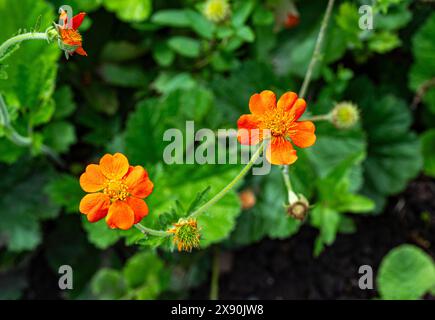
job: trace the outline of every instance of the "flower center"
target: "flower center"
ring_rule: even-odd
[[[65,44],[72,45],[80,45],[82,41],[82,37],[78,31],[71,29],[60,29],[60,33],[62,40]]]
[[[268,129],[271,131],[271,135],[275,137],[280,136],[286,136],[288,132],[291,128],[292,122],[284,111],[278,110],[276,112],[270,113],[265,115],[262,120],[262,125],[264,129]]]
[[[111,199],[112,200],[119,200],[123,201],[126,200],[129,195],[128,188],[128,186],[120,180],[109,180],[106,184],[105,188],[104,189],[104,193],[108,195]]]

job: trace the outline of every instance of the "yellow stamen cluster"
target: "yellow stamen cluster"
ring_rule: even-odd
[[[119,200],[123,201],[126,200],[129,195],[128,188],[128,186],[120,180],[109,180],[106,184],[106,185],[103,191],[106,194],[110,197],[112,201]]]
[[[265,114],[262,119],[262,127],[270,130],[270,134],[275,137],[278,136],[284,136],[288,135],[294,125],[294,124],[288,113],[283,110],[277,110],[277,112]]]
[[[358,122],[359,118],[359,112],[358,107],[354,104],[350,102],[341,102],[336,105],[332,111],[331,116],[332,123],[338,128],[343,129],[347,129],[352,127]]]
[[[227,0],[209,0],[205,3],[204,10],[204,14],[207,18],[208,19],[214,22],[220,22],[224,20],[229,16],[230,10],[230,6]]]
[[[72,29],[59,29],[60,35],[63,42],[68,45],[79,45],[82,41],[82,37],[80,33],[76,30]]]
[[[193,248],[199,248],[200,240],[200,233],[198,228],[196,219],[190,218],[186,219],[180,219],[172,228],[167,231],[173,234],[173,241],[176,246],[177,244],[178,251],[182,251],[191,252]]]

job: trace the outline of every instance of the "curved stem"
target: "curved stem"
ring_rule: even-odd
[[[3,56],[10,47],[15,45],[21,42],[29,40],[44,40],[49,41],[49,39],[46,33],[36,32],[28,32],[30,33],[26,33],[15,36],[7,40],[2,44],[0,46],[0,58]]]
[[[318,37],[316,42],[314,51],[309,65],[301,88],[298,96],[302,99],[305,95],[311,80],[312,74],[316,65],[316,63],[320,60],[322,44],[330,18],[332,10],[334,4],[334,0],[329,0],[321,26]]]
[[[257,150],[246,165],[233,180],[210,200],[195,211],[189,216],[195,218],[201,213],[203,212],[220,200],[221,198],[233,188],[236,183],[244,177],[260,156],[265,146],[265,142],[264,140]]]
[[[166,231],[158,230],[157,230],[146,227],[139,223],[133,225],[144,234],[146,234],[161,237],[167,237],[171,235],[172,234]]]
[[[33,141],[31,137],[27,137],[22,135],[11,125],[10,120],[9,113],[7,109],[6,104],[1,94],[0,97],[0,125],[4,126],[6,136],[11,142],[18,146],[23,147],[29,147],[32,145]],[[41,145],[41,152],[46,155],[53,159],[59,166],[64,167],[64,163],[54,150],[49,147],[45,145]]]

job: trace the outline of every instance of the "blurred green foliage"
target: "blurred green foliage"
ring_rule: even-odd
[[[162,160],[164,131],[170,128],[178,128],[184,132],[186,120],[195,121],[195,128],[234,128],[240,115],[248,112],[248,100],[253,93],[269,88],[279,94],[298,90],[309,65],[326,3],[322,1],[294,1],[300,15],[300,24],[288,30],[276,22],[276,1],[231,0],[231,15],[222,23],[212,23],[202,13],[203,1],[183,0],[91,0],[0,0],[0,43],[26,29],[43,31],[56,20],[57,7],[67,2],[77,12],[88,12],[82,32],[88,57],[73,56],[67,63],[56,44],[30,40],[0,59],[0,93],[5,99],[14,127],[22,134],[32,138],[33,146],[29,149],[12,144],[0,129],[1,192],[0,205],[0,273],[9,274],[16,285],[0,287],[0,297],[18,298],[27,284],[24,275],[14,270],[33,250],[42,249],[54,273],[60,264],[71,264],[79,278],[68,298],[135,299],[154,299],[160,297],[183,297],[188,289],[206,279],[209,268],[209,249],[211,245],[233,247],[252,244],[266,237],[283,239],[294,235],[304,223],[319,230],[312,254],[319,255],[341,233],[356,232],[356,226],[350,214],[380,214],[389,196],[399,193],[424,169],[425,175],[435,176],[434,122],[420,123],[421,116],[435,111],[435,15],[410,1],[390,0],[377,1],[374,11],[375,30],[360,30],[358,7],[368,1],[337,1],[326,36],[323,54],[313,73],[313,82],[307,94],[309,116],[328,113],[338,101],[352,101],[360,107],[360,124],[349,130],[338,130],[329,123],[317,123],[317,143],[311,148],[298,151],[299,160],[289,169],[295,192],[305,195],[313,206],[306,221],[302,223],[287,216],[284,206],[287,197],[278,167],[274,167],[269,175],[248,177],[238,188],[251,188],[256,196],[256,206],[243,211],[235,189],[197,219],[202,232],[201,251],[186,255],[175,253],[172,241],[147,237],[136,230],[120,231],[110,230],[104,221],[92,224],[78,214],[78,205],[83,194],[77,179],[87,163],[96,162],[104,152],[125,152],[131,163],[145,166],[156,188],[147,201],[151,213],[142,222],[147,227],[167,228],[222,189],[240,171],[240,165],[165,165]],[[382,265],[378,279],[382,298],[417,298],[427,291],[428,258],[416,249],[406,248],[389,255]],[[39,153],[43,143],[60,154],[67,166],[61,168]],[[402,274],[397,259],[406,259],[415,274]],[[410,106],[414,95],[420,96],[421,102],[414,111]],[[413,295],[406,295],[407,284],[414,286]]]

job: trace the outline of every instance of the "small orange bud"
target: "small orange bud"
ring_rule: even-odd
[[[252,189],[249,188],[244,190],[239,193],[239,197],[241,201],[241,205],[243,210],[246,210],[251,208],[255,206],[256,202],[256,197]]]

